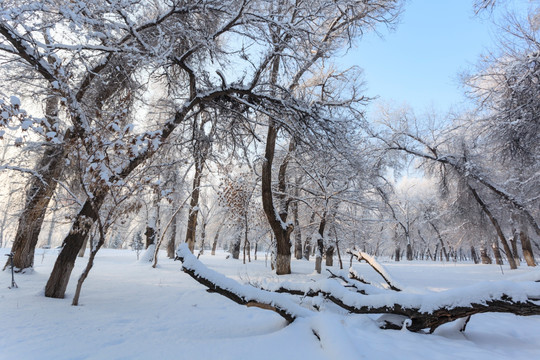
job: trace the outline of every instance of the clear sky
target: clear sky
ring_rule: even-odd
[[[390,32],[381,28],[382,38],[374,34],[368,34],[355,45],[341,61],[346,65],[357,65],[364,69],[364,76],[367,83],[367,92],[369,96],[379,95],[381,101],[388,101],[400,105],[407,102],[417,112],[422,112],[430,108],[445,112],[453,105],[464,101],[464,89],[460,87],[459,73],[474,66],[483,52],[488,49],[493,49],[495,41],[493,19],[487,14],[475,17],[472,0],[408,0],[396,30]]]

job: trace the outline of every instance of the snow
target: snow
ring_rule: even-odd
[[[19,107],[21,106],[21,102],[19,98],[15,96],[10,96],[10,103],[14,106]]]
[[[343,359],[362,358],[385,359],[446,359],[469,358],[480,360],[540,358],[540,316],[520,317],[510,314],[480,314],[472,317],[464,333],[459,332],[460,323],[452,323],[442,326],[431,335],[414,333],[408,331],[380,330],[376,322],[377,316],[345,314],[332,304],[316,298],[325,311],[301,318],[289,325],[276,313],[258,308],[241,306],[218,294],[206,292],[206,288],[181,271],[181,263],[167,258],[161,252],[158,267],[154,270],[149,262],[137,261],[135,251],[103,249],[98,253],[94,267],[83,287],[80,300],[81,306],[70,306],[77,279],[88,259],[78,259],[64,300],[43,297],[43,288],[57,255],[57,251],[39,249],[36,254],[35,272],[28,274],[14,274],[19,289],[8,289],[11,279],[10,271],[0,272],[0,359],[191,359]],[[389,274],[406,287],[406,293],[396,293],[391,296],[408,296],[429,305],[435,296],[468,300],[484,292],[514,291],[516,295],[534,290],[535,285],[520,285],[515,281],[538,280],[540,274],[536,269],[523,266],[517,270],[501,272],[497,265],[454,264],[427,262],[382,263]],[[226,258],[226,253],[218,252],[217,256],[201,255],[200,260],[208,267],[200,266],[193,257],[188,260],[203,274],[228,279],[235,290],[244,289],[258,296],[258,291],[244,284],[277,284],[281,283],[333,286],[338,282],[313,272],[314,262],[292,260],[293,274],[278,277],[265,266],[264,255],[259,253],[259,260],[245,265],[240,261]],[[369,281],[380,281],[380,277],[366,263],[355,263],[355,270]],[[0,249],[0,258],[4,258],[9,249]],[[390,296],[383,292],[371,296]],[[338,268],[333,266],[332,273],[339,273]]]

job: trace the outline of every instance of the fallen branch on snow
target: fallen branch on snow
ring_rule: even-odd
[[[182,243],[179,247],[177,251],[178,258],[183,264],[182,270],[211,291],[218,293],[241,305],[252,306],[274,311],[284,318],[288,323],[293,322],[296,318],[309,316],[311,312],[292,301],[289,296],[258,289],[249,285],[243,285],[215,271],[208,268],[197,259],[190,251],[186,243]]]
[[[387,283],[391,290],[398,291],[402,291],[400,287],[395,280],[393,280],[384,267],[379,263],[375,259],[375,258],[364,252],[355,250],[351,251],[348,248],[347,253],[352,255],[352,256],[356,257],[359,262],[363,260],[367,262],[385,281]]]
[[[440,325],[480,313],[495,312],[511,313],[523,316],[540,315],[540,304],[534,301],[540,297],[540,282],[487,282],[459,289],[454,289],[436,293],[420,294],[383,290],[359,282],[355,283],[354,291],[342,285],[334,279],[328,279],[311,283],[296,284],[288,282],[282,282],[266,289],[259,289],[253,286],[241,284],[205,267],[189,250],[186,244],[179,246],[177,254],[183,265],[183,271],[213,292],[217,292],[241,305],[254,306],[274,311],[290,322],[301,317],[311,317],[315,312],[298,304],[296,296],[308,297],[321,296],[351,313],[360,314],[388,314],[399,315],[406,319],[407,328],[411,331],[420,331],[427,328],[431,333]],[[381,328],[400,329],[404,324],[395,324],[385,321]],[[343,280],[344,276],[340,274],[334,277]],[[367,295],[362,294],[360,290],[364,291]]]

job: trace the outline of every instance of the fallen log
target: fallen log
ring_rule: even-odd
[[[198,282],[205,286],[212,292],[220,294],[241,305],[252,306],[274,311],[290,323],[299,317],[306,317],[310,315],[310,311],[302,307],[293,301],[287,295],[261,290],[249,285],[243,285],[215,271],[208,268],[197,259],[190,251],[186,243],[180,245],[177,251],[177,255],[183,266],[182,270]]]
[[[288,283],[277,284],[271,289],[260,289],[250,285],[245,285],[207,268],[190,252],[188,246],[184,244],[178,249],[177,256],[183,263],[183,271],[212,291],[220,294],[241,305],[252,306],[274,311],[283,317],[289,323],[298,318],[305,318],[315,315],[313,311],[298,304],[298,296],[307,297],[320,296],[353,314],[389,314],[401,316],[403,320],[398,324],[385,321],[381,327],[387,329],[401,329],[404,325],[411,331],[417,332],[426,329],[431,333],[438,327],[446,323],[469,317],[475,314],[491,312],[503,312],[523,316],[540,315],[540,304],[537,300],[540,296],[540,283],[532,281],[522,282],[503,281],[482,283],[467,287],[434,293],[416,294],[378,289],[361,283],[355,284],[354,291],[342,285],[334,279],[328,279],[315,282],[298,284]],[[377,292],[362,294],[359,290],[375,288]],[[335,277],[343,280],[341,274]]]

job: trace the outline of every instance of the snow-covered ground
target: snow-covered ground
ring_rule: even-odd
[[[79,307],[70,306],[76,282],[87,259],[78,259],[65,299],[51,299],[43,297],[43,288],[56,256],[56,250],[38,250],[34,273],[22,275],[16,274],[17,289],[8,289],[11,279],[9,271],[0,272],[0,359],[273,359],[344,359],[355,358],[378,359],[540,359],[540,316],[520,317],[509,314],[484,314],[472,316],[465,333],[460,333],[453,324],[443,325],[432,335],[413,333],[408,331],[380,330],[370,316],[328,314],[309,319],[300,319],[289,325],[275,312],[241,306],[218,294],[210,293],[181,270],[181,264],[168,259],[162,254],[158,268],[154,269],[147,263],[137,262],[134,251],[104,249],[98,254],[94,268],[84,284]],[[445,290],[492,280],[510,280],[536,270],[522,266],[514,272],[494,265],[448,264],[425,262],[386,262],[386,270],[409,292],[420,293]],[[241,282],[260,283],[262,279],[277,278],[265,264],[264,258],[245,265],[240,261],[225,258],[224,252],[215,256],[203,255],[200,259],[211,268]],[[300,282],[321,279],[324,275],[313,274],[314,262],[292,261],[293,274],[278,279]],[[367,279],[381,280],[366,263],[355,263],[355,269]],[[312,332],[315,327],[321,336],[322,342]],[[5,258],[6,249],[0,249],[0,257]]]

